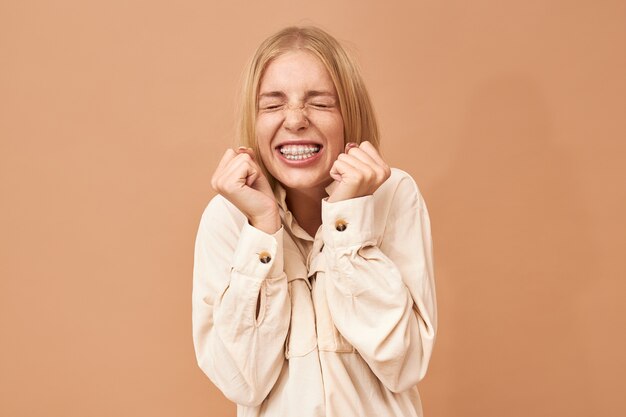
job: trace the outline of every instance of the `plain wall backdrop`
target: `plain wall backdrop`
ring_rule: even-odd
[[[531,0],[527,1],[281,1],[5,0],[0,5],[0,415],[10,417],[235,416],[235,409],[196,367],[191,334],[191,293],[194,238],[201,213],[213,194],[209,179],[226,146],[234,146],[235,99],[244,63],[264,37],[290,24],[316,24],[336,35],[358,58],[380,119],[384,158],[414,176],[425,198],[432,218],[440,325],[434,356],[427,376],[420,386],[426,417],[622,417],[626,412],[624,395],[626,307],[622,301],[626,290],[626,163],[626,3],[622,1]]]

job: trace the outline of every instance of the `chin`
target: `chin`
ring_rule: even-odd
[[[275,177],[277,181],[281,183],[284,188],[295,189],[302,189],[300,190],[315,188],[325,188],[332,180],[330,176],[318,177],[320,176],[302,175],[284,175],[279,177]]]

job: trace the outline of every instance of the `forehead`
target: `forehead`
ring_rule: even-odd
[[[268,64],[261,79],[259,89],[259,94],[275,91],[279,91],[288,92],[293,91],[320,90],[335,91],[333,82],[323,63],[315,56],[311,53],[304,50],[294,50],[281,55]]]

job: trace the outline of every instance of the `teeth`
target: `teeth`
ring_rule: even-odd
[[[287,154],[283,154],[286,159],[293,160],[299,160],[306,159],[311,157],[316,154],[314,153],[309,153],[305,154],[301,154],[295,155]]]
[[[280,148],[280,151],[286,159],[293,160],[299,160],[306,159],[312,157],[315,153],[319,152],[319,146],[315,145],[285,145]]]

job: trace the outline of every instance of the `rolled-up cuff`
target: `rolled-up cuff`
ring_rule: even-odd
[[[371,195],[330,203],[325,200],[322,201],[322,217],[324,244],[336,248],[344,248],[374,244],[376,241],[374,226],[374,197]]]
[[[262,278],[272,278],[280,276],[283,271],[283,226],[275,233],[271,235],[260,230],[245,222],[240,235],[236,249],[234,253],[233,268],[238,272],[248,276]]]

